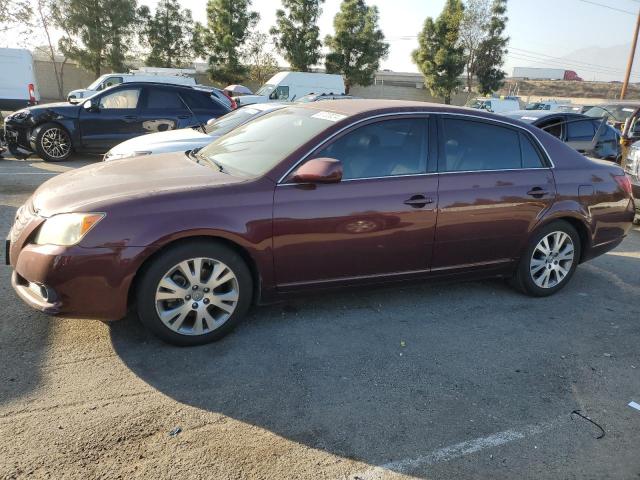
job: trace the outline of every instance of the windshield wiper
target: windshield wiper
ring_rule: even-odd
[[[219,172],[226,173],[223,165],[216,161],[199,153],[201,149],[197,148],[189,151],[189,155],[193,157],[199,165],[202,161],[207,163],[211,165],[215,165]]]

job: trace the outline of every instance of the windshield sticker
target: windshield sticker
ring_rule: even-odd
[[[337,122],[347,117],[346,115],[339,114],[331,112],[323,111],[321,111],[311,116],[312,118],[316,118],[333,122]]]

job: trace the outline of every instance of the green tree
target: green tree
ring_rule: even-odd
[[[152,16],[147,6],[141,7],[140,12],[143,26],[140,35],[141,44],[150,50],[146,60],[147,66],[171,68],[183,66],[190,63],[194,53],[193,37],[194,33],[194,24],[191,11],[187,9],[182,9],[178,0],[161,0]]]
[[[447,0],[443,11],[435,21],[429,17],[425,21],[424,26],[418,37],[419,48],[413,52],[413,59],[425,78],[425,84],[434,96],[443,97],[446,104],[450,104],[452,94],[460,85],[459,77],[463,73],[465,65],[464,48],[460,42],[460,26],[463,15],[463,6],[460,0]]]
[[[276,26],[272,27],[270,31],[277,49],[288,62],[293,70],[308,72],[310,67],[318,63],[321,57],[320,49],[322,45],[319,39],[319,30],[317,23],[322,11],[320,6],[325,0],[281,0],[287,11],[280,9],[276,11]]]
[[[268,37],[265,33],[253,32],[246,41],[242,56],[243,62],[249,67],[249,73],[248,77],[254,82],[261,85],[278,71],[278,67],[276,58],[268,49]]]
[[[378,25],[378,11],[376,6],[368,7],[363,0],[344,0],[334,19],[334,26],[335,36],[326,36],[325,43],[330,48],[330,53],[326,55],[325,65],[328,73],[341,73],[344,77],[347,94],[353,85],[367,86],[373,84],[373,76],[379,68],[380,61],[388,55],[389,46],[384,40],[384,36]]]
[[[250,10],[251,0],[208,0],[207,9],[207,26],[199,29],[196,32],[198,55],[208,55],[209,67],[208,71],[210,78],[214,81],[226,84],[237,83],[246,78],[248,71],[247,67],[241,63],[242,46],[259,19],[258,13]]]
[[[24,26],[29,24],[32,18],[34,12],[30,0],[0,0],[0,32],[4,32],[15,26]]]
[[[487,29],[487,36],[480,44],[478,48],[475,73],[478,81],[478,89],[483,95],[487,95],[501,88],[505,77],[505,72],[501,68],[504,62],[504,57],[508,52],[506,47],[510,39],[504,35],[508,18],[506,15],[507,7],[507,0],[494,0],[492,7],[491,16]]]
[[[473,78],[476,74],[477,58],[478,49],[480,45],[487,36],[487,24],[491,16],[491,4],[490,0],[466,0],[464,6],[464,13],[460,28],[460,40],[465,50],[466,66],[465,64],[467,91],[472,92],[473,82]]]
[[[69,58],[77,61],[85,69],[97,76],[106,68],[116,71],[123,71],[127,69],[126,63],[127,55],[131,41],[135,34],[138,16],[136,8],[137,4],[136,0],[94,0],[90,2],[83,0],[58,0],[54,3],[52,14],[56,25],[66,33],[59,41],[59,48],[63,54]]]

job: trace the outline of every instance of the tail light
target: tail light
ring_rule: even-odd
[[[36,103],[35,91],[35,87],[34,84],[30,83],[29,85],[28,83],[29,102],[31,105],[35,105]]]
[[[616,181],[621,188],[631,197],[632,195],[632,187],[630,179],[625,175],[620,175],[622,176],[614,176],[615,181]]]
[[[231,103],[231,109],[233,110],[237,109],[237,104],[235,100],[225,91],[223,89],[223,94],[228,98]]]

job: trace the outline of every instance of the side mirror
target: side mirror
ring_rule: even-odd
[[[288,181],[295,183],[337,183],[342,180],[343,172],[342,165],[339,159],[327,158],[316,158],[308,161],[299,167],[289,176]]]
[[[83,107],[86,111],[91,112],[95,112],[99,111],[99,108],[97,104],[93,100],[89,99],[83,103]]]

